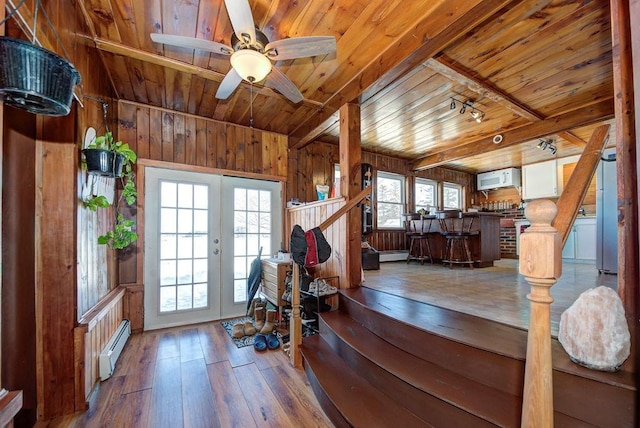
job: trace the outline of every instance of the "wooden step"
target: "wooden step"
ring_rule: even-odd
[[[370,427],[431,427],[405,408],[392,401],[376,387],[372,385],[350,368],[319,334],[304,338],[301,350],[304,361],[304,367],[313,389],[326,414],[336,426],[341,427],[355,426]]]
[[[346,313],[370,330],[395,346],[424,360],[442,367],[451,367],[469,379],[514,396],[521,396],[524,384],[524,356],[526,352],[526,332],[464,314],[362,287],[343,291],[339,303],[340,311]]]
[[[422,419],[436,426],[518,426],[521,415],[521,397],[511,395],[471,380],[457,372],[455,367],[448,369],[424,360],[393,345],[373,333],[341,311],[321,316],[320,332],[323,338],[358,374],[398,403],[406,407]]]
[[[340,291],[340,310],[391,344],[430,363],[455,371],[474,381],[514,396],[521,396],[523,387],[527,332],[517,328],[362,287]],[[626,368],[614,373],[601,372],[587,369],[572,362],[558,341],[554,339],[552,345],[555,420],[558,426],[579,426],[584,424],[615,427],[629,426],[629,422],[634,420],[637,390],[634,373]]]

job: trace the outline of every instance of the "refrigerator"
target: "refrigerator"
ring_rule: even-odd
[[[615,149],[608,149],[603,152],[603,155],[596,172],[596,218],[597,228],[596,267],[600,273],[608,273],[617,274],[617,263],[618,259],[617,252],[617,228],[618,220],[617,197],[616,160]]]

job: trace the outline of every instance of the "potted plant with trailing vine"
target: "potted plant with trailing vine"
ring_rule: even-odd
[[[116,249],[124,249],[137,240],[137,234],[134,230],[135,221],[126,219],[119,209],[122,199],[129,206],[133,205],[138,197],[132,168],[137,159],[137,154],[130,148],[128,144],[121,141],[115,141],[111,132],[107,131],[104,135],[96,137],[83,151],[87,164],[88,174],[120,178],[122,189],[120,196],[116,199],[114,204],[115,220],[114,227],[104,235],[98,237],[98,243]],[[85,206],[94,212],[99,208],[107,208],[111,205],[107,197],[103,195],[95,195],[83,201]],[[90,158],[94,160],[97,156],[101,165],[90,164]]]

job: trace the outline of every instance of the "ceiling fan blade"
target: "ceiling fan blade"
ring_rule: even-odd
[[[231,68],[230,70],[221,82],[216,93],[215,97],[218,99],[227,99],[235,90],[240,84],[243,78],[236,72],[234,68]]]
[[[313,56],[330,53],[336,51],[336,39],[332,36],[309,36],[307,37],[298,37],[278,40],[268,43],[265,48],[265,52],[268,57],[275,60],[284,60],[296,58]]]
[[[226,45],[216,42],[208,40],[191,37],[182,36],[158,33],[150,33],[150,37],[154,42],[189,49],[198,49],[218,54],[226,55],[230,55],[234,52],[232,48]]]
[[[246,41],[246,35],[248,35],[250,39],[250,43],[252,44],[256,42],[255,26],[250,6],[248,0],[225,0],[226,7],[234,32],[240,41]]]
[[[264,84],[278,91],[287,98],[294,103],[298,103],[303,100],[303,96],[293,82],[285,75],[274,66],[271,71],[267,76]]]

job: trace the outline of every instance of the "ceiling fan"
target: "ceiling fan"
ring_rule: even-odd
[[[232,67],[220,84],[216,93],[216,99],[227,99],[240,84],[243,79],[252,84],[266,79],[264,85],[277,90],[291,101],[297,103],[303,100],[302,94],[291,80],[274,66],[271,61],[306,57],[330,53],[336,51],[336,41],[334,36],[315,36],[290,38],[270,42],[266,36],[255,26],[248,0],[224,0],[234,32],[231,38],[232,47],[213,41],[198,38],[156,33],[150,33],[151,39],[155,42],[178,47],[203,50],[217,54],[229,56]]]

